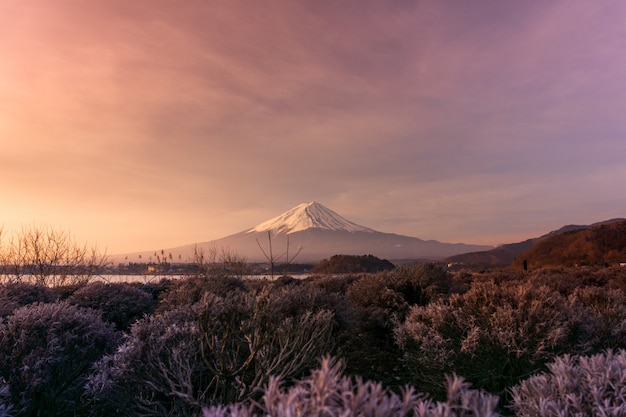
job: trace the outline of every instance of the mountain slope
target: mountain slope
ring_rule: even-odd
[[[250,262],[266,262],[263,252],[269,253],[269,247],[271,242],[273,257],[283,263],[288,255],[292,257],[300,248],[302,249],[294,262],[318,262],[335,254],[352,255],[365,255],[369,254],[386,259],[439,259],[444,257],[471,251],[484,250],[489,247],[458,243],[452,244],[389,233],[382,233],[349,221],[333,211],[318,203],[311,202],[301,204],[278,216],[238,233],[216,240],[164,250],[166,254],[172,254],[172,259],[190,260],[196,248],[206,251],[216,248],[235,252]],[[139,253],[126,255],[125,260],[132,262],[137,262]],[[146,252],[141,254],[144,262],[155,252]]]
[[[538,242],[529,249],[518,255],[512,265],[521,266],[526,259],[529,268],[536,268],[546,266],[562,266],[601,265],[626,262],[626,220],[620,220],[599,223],[592,226],[555,235],[545,238]]]
[[[342,217],[335,212],[316,202],[311,202],[307,203],[303,203],[274,218],[260,224],[246,231],[249,233],[270,231],[274,234],[286,233],[287,234],[298,232],[311,228],[336,231],[359,232],[374,232],[374,230],[353,223]]]
[[[471,252],[453,256],[444,259],[445,262],[452,263],[459,263],[471,265],[478,265],[487,267],[492,266],[506,266],[511,265],[518,256],[544,240],[549,238],[567,233],[588,229],[593,227],[616,222],[625,219],[613,219],[596,223],[590,225],[567,225],[539,237],[533,238],[520,242],[502,245],[496,248],[486,251]]]

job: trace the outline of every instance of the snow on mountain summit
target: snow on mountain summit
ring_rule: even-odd
[[[349,221],[339,215],[335,212],[320,204],[315,202],[308,202],[299,205],[274,218],[259,224],[246,232],[246,233],[272,231],[275,234],[288,234],[312,228],[340,231],[357,232],[374,232],[374,230],[364,227]]]

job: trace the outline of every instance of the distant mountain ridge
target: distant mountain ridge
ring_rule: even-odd
[[[172,259],[191,260],[195,249],[207,251],[213,248],[223,248],[234,252],[252,262],[262,262],[266,261],[260,246],[267,252],[271,239],[272,249],[279,262],[284,261],[287,251],[292,255],[301,247],[303,247],[295,262],[317,262],[337,254],[348,255],[373,255],[383,259],[396,260],[438,259],[466,252],[485,250],[489,246],[458,243],[446,243],[389,233],[385,233],[351,222],[330,209],[317,202],[309,202],[300,204],[282,214],[241,232],[211,241],[162,250],[167,255],[172,254]],[[124,262],[146,262],[155,251],[148,251],[123,255]],[[119,254],[115,259],[121,259]]]
[[[486,251],[470,252],[449,257],[443,260],[449,263],[455,263],[473,265],[479,265],[487,267],[506,266],[511,265],[518,256],[529,250],[539,242],[552,237],[580,230],[584,230],[598,226],[623,221],[622,217],[598,222],[589,225],[567,225],[539,237],[528,239],[520,242],[502,245]]]
[[[525,261],[530,269],[548,266],[581,266],[621,264],[626,263],[626,220],[622,219],[612,220],[593,224],[588,227],[572,230],[552,235],[540,240],[527,250],[518,255],[513,262],[513,266],[522,266]]]

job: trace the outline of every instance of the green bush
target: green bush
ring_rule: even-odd
[[[513,409],[518,417],[600,416],[626,416],[626,352],[621,350],[616,353],[609,351],[605,353],[591,356],[574,356],[566,355],[555,358],[554,362],[547,365],[548,371],[528,378],[512,388]]]
[[[128,284],[122,283],[118,283],[108,284],[100,282],[96,282],[87,285],[81,288],[68,297],[67,301],[71,304],[81,307],[91,308],[102,312],[102,318],[106,321],[114,324],[118,330],[128,330],[129,326],[145,314],[149,314],[154,311],[156,304],[151,295]]]
[[[84,309],[62,302],[51,304],[34,304],[19,308],[15,312],[0,323],[0,378],[5,380],[10,390],[10,399],[18,415],[85,415],[89,409],[81,399],[91,366],[105,354],[114,351],[120,340],[120,336],[111,325],[104,323],[100,317],[100,313],[89,309]]]
[[[414,381],[420,387],[430,392],[438,392],[439,382],[444,375],[455,372],[465,377],[478,387],[499,394],[532,372],[543,369],[543,365],[558,355],[568,352],[586,352],[590,347],[587,340],[593,332],[593,323],[587,323],[585,319],[589,311],[546,287],[534,287],[530,283],[512,284],[499,286],[492,282],[474,282],[470,290],[462,295],[453,295],[448,302],[437,301],[426,306],[414,306],[406,320],[396,330],[396,339],[403,350]]]

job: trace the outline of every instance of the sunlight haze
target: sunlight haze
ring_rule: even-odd
[[[250,228],[306,201],[318,201],[356,224],[381,231],[441,241],[494,245],[536,237],[567,224],[586,224],[626,215],[626,24],[626,2],[574,0],[508,2],[496,0],[459,1],[200,1],[44,0],[33,2],[9,0],[0,3],[0,224],[6,232],[37,223],[67,230],[77,238],[116,253],[157,249],[212,240]]]

